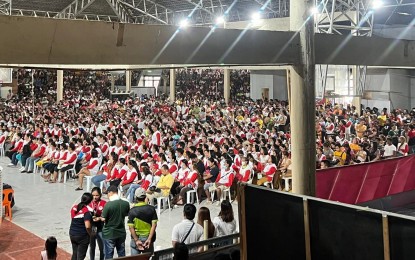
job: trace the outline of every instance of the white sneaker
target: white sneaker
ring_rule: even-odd
[[[6,166],[14,166],[14,164],[12,163],[10,163]]]
[[[25,169],[25,167],[21,167],[19,170],[21,171]]]

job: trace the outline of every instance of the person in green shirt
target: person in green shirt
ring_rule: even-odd
[[[131,240],[130,244],[131,250],[131,255],[137,255],[143,253],[154,253],[154,244],[156,236],[155,232],[156,230],[158,218],[155,208],[151,206],[146,203],[146,190],[139,188],[135,191],[135,195],[137,202],[134,206],[130,211],[128,215],[128,224],[131,235]]]
[[[102,232],[103,235],[105,259],[113,259],[114,250],[116,247],[118,257],[125,256],[125,241],[126,237],[125,222],[125,217],[128,215],[130,208],[129,202],[121,199],[118,195],[118,188],[112,185],[107,189],[109,201],[105,204],[101,218],[101,220],[105,222]]]

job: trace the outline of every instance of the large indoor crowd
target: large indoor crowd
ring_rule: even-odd
[[[178,99],[183,99],[189,96],[195,97],[198,99],[205,99],[209,101],[223,100],[224,69],[202,69],[196,68],[188,69],[184,68],[177,71],[176,78],[177,93],[176,95]],[[246,70],[230,70],[230,76],[231,80],[230,87],[230,99],[234,101],[239,100],[246,100],[250,92],[250,72]],[[169,75],[170,74],[166,73],[165,75],[168,81]]]
[[[217,88],[223,78],[218,70],[207,70],[207,75],[194,70],[178,71],[177,80],[182,89],[177,101],[173,103],[166,99],[152,97],[145,99],[132,97],[122,101],[107,99],[99,87],[108,86],[105,74],[91,78],[91,74],[66,74],[65,99],[59,103],[49,98],[47,103],[34,102],[30,93],[20,92],[3,103],[0,108],[0,142],[10,160],[10,167],[16,167],[16,171],[31,174],[38,170],[46,183],[56,184],[72,177],[78,183],[76,191],[85,190],[87,180],[99,188],[83,196],[81,203],[72,209],[71,236],[83,230],[78,218],[88,218],[91,223],[102,222],[106,225],[94,225],[104,229],[101,245],[105,244],[105,257],[112,256],[115,246],[120,254],[116,232],[105,230],[111,210],[98,203],[102,192],[108,194],[110,202],[120,197],[131,203],[123,204],[133,238],[131,248],[139,252],[150,249],[154,224],[157,220],[157,214],[153,215],[140,226],[133,216],[140,210],[134,208],[149,204],[161,203],[160,197],[170,199],[176,207],[183,205],[185,220],[192,220],[197,212],[188,204],[197,202],[216,203],[224,212],[235,198],[236,191],[235,186],[239,181],[281,189],[289,182],[282,182],[283,177],[291,177],[290,114],[288,101],[266,100],[233,99],[228,105],[219,101],[223,95]],[[390,111],[373,108],[359,108],[327,103],[316,103],[316,168],[321,169],[369,162],[411,154],[415,149],[415,109]],[[233,218],[229,214],[222,215],[222,222],[214,221],[211,233],[225,235],[236,231]],[[37,72],[35,86],[42,95],[49,93],[50,82],[56,75],[49,77]],[[93,233],[87,226],[82,238],[73,236],[74,253],[83,251],[88,246],[83,239]],[[174,242],[181,242],[192,222],[188,221],[180,230],[173,231]],[[250,73],[241,72],[237,90],[248,87],[246,80]],[[194,201],[188,201],[189,193],[194,193]],[[87,204],[94,208],[93,214],[89,213]]]

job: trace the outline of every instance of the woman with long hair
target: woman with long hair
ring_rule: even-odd
[[[139,175],[139,170],[137,164],[135,160],[128,160],[127,164],[128,168],[128,170],[126,174],[124,176],[121,183],[123,194],[126,195],[128,190],[131,185],[137,178],[141,179],[141,175]]]
[[[91,150],[91,158],[87,166],[82,168],[79,173],[74,176],[79,176],[79,184],[78,188],[75,189],[76,191],[83,190],[83,180],[84,176],[94,176],[97,174],[100,167],[99,163],[98,152],[96,149],[92,149],[94,150]]]
[[[55,237],[51,236],[47,238],[45,242],[45,247],[43,251],[41,251],[41,259],[44,260],[56,260],[57,258],[57,241]]]
[[[204,221],[207,220],[208,222],[208,239],[211,238],[213,238],[215,233],[215,227],[212,222],[211,219],[210,210],[206,207],[200,207],[198,213],[198,219],[197,223],[203,227],[204,227]]]
[[[72,260],[81,260],[85,259],[89,244],[90,244],[90,238],[92,230],[91,226],[92,220],[92,216],[90,210],[88,206],[91,202],[93,198],[91,193],[84,193],[81,198],[81,202],[71,208],[71,219],[72,217],[69,233],[72,246]]]
[[[101,221],[101,217],[103,209],[107,201],[102,200],[101,197],[102,195],[100,187],[94,187],[91,192],[93,199],[89,206],[92,210],[92,233],[90,239],[90,260],[94,260],[95,254],[96,243],[97,241],[100,253],[100,260],[104,260],[104,247],[103,242],[102,231],[104,223]]]
[[[223,200],[221,203],[221,209],[218,216],[213,219],[213,223],[215,227],[215,235],[216,237],[229,235],[233,234],[237,232],[237,225],[235,220],[234,217],[233,209],[231,203],[227,200]],[[230,244],[231,242],[230,241],[225,244]]]

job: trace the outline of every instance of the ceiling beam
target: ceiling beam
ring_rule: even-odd
[[[75,18],[91,5],[96,0],[75,0],[71,3],[55,16],[55,18]]]
[[[153,19],[163,24],[167,24],[169,23],[165,20],[161,19],[158,15],[158,14],[153,15],[137,7],[125,2],[122,2],[123,5],[139,12],[144,15]],[[163,12],[162,12],[159,14],[163,14]]]
[[[113,65],[138,66],[180,66],[208,64],[239,65],[281,65],[298,64],[300,56],[299,37],[295,32],[288,32],[253,30],[237,30],[216,28],[212,34],[210,28],[202,27],[189,27],[179,31],[176,26],[123,24],[100,22],[91,23],[83,20],[71,20],[8,16],[0,16],[0,30],[9,37],[0,37],[0,66],[24,66],[36,64],[53,67],[58,64],[75,65],[101,65],[109,68]],[[414,67],[415,61],[415,41],[411,41],[373,37],[354,37],[349,35],[315,34],[315,55],[317,64],[350,65]]]
[[[133,17],[127,9],[123,6],[123,2],[122,2],[119,0],[106,0],[106,1],[110,6],[121,22],[127,23],[135,21]]]

